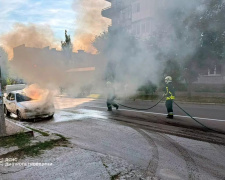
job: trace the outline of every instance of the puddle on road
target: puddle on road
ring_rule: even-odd
[[[107,114],[103,112],[94,110],[78,109],[80,110],[77,110],[73,112],[62,111],[56,112],[56,115],[55,113],[53,121],[56,122],[61,122],[77,120],[82,120],[90,118],[93,119],[108,119],[107,116]]]

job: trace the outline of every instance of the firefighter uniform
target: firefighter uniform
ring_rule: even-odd
[[[175,98],[175,91],[174,86],[173,86],[171,81],[167,82],[166,81],[165,94],[164,94],[166,97],[166,103],[165,103],[167,110],[168,113],[167,118],[169,118],[173,119],[173,102]]]
[[[115,94],[115,90],[109,81],[108,83],[107,81],[107,92],[108,90],[107,95],[107,102],[106,102],[108,109],[108,111],[112,111],[112,106],[114,106],[117,110],[119,107],[114,101],[116,97]]]

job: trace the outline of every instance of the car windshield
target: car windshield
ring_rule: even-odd
[[[17,102],[31,101],[33,100],[33,99],[29,97],[24,94],[20,94],[18,93],[17,92],[16,97]]]

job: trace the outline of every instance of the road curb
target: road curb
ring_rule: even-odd
[[[0,159],[3,158],[9,157],[11,155],[24,151],[29,148],[35,147],[40,143],[50,142],[51,141],[55,143],[62,141],[66,141],[65,140],[62,136],[55,134],[51,134],[48,136],[41,136],[37,134],[40,134],[35,132],[36,137],[35,135],[31,140],[31,142],[30,144],[20,148],[17,146],[6,147],[6,148],[4,147],[0,147]]]
[[[20,124],[7,119],[7,118],[5,119],[6,125],[6,133],[3,137],[2,135],[1,138],[12,136],[22,132],[31,136],[34,136],[34,134],[32,130],[27,128],[24,126]]]

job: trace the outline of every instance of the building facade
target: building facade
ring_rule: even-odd
[[[76,53],[71,52],[70,57],[62,51],[58,51],[55,49],[51,49],[48,47],[42,48],[38,48],[26,47],[25,44],[14,48],[14,58],[10,63],[12,67],[16,77],[23,78],[27,82],[38,83],[42,83],[44,82],[63,87],[71,87],[75,86],[80,87],[85,86],[91,84],[97,84],[104,75],[104,71],[101,69],[105,69],[105,63],[104,59],[97,55],[90,54],[85,52],[86,51],[81,50]]]
[[[158,11],[162,10],[162,8],[165,4],[165,0],[108,0],[111,4],[111,6],[102,10],[102,16],[109,18],[112,20],[112,24],[111,28],[119,28],[123,29],[137,37],[142,38],[148,38],[154,29],[155,20],[155,16]]]
[[[102,10],[102,16],[112,19],[112,24],[109,30],[114,28],[123,30],[122,29],[138,38],[143,39],[148,39],[157,29],[157,16],[165,10],[170,8],[169,3],[164,0],[105,0],[111,3],[111,6],[106,8]],[[204,73],[200,73],[198,79],[194,84],[216,84],[225,85],[225,64],[220,66],[210,67],[208,70],[204,69]]]
[[[199,84],[215,84],[219,85],[217,84],[225,85],[225,64],[218,66],[215,65],[214,67],[208,68],[207,72],[203,74],[200,74],[196,82],[194,83]]]

